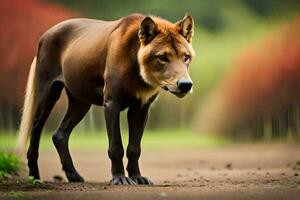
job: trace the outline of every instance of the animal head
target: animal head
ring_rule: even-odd
[[[189,65],[194,55],[194,51],[191,44],[194,31],[194,21],[192,17],[186,14],[183,19],[174,24],[158,17],[145,17],[140,25],[138,34],[141,45],[138,54],[138,60],[140,67],[140,73],[145,82],[153,87],[162,88],[174,94],[179,97],[184,97],[187,93],[192,91],[192,81],[189,75]]]

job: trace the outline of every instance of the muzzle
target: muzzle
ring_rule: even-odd
[[[184,97],[187,93],[191,91],[193,84],[193,82],[189,79],[181,79],[177,81],[176,85],[169,85],[164,87],[163,89],[170,92],[178,97]]]
[[[177,86],[178,90],[182,93],[186,93],[190,91],[192,87],[193,84],[191,80],[189,79],[182,79],[177,81]]]

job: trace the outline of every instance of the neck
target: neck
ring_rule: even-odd
[[[130,93],[136,97],[136,98],[141,100],[142,104],[144,104],[148,102],[151,97],[158,93],[159,89],[159,88],[153,86],[147,83],[143,78],[141,74],[141,67],[138,61],[138,53],[141,45],[140,41],[138,37],[138,31],[139,25],[138,27],[139,22],[137,25],[131,25],[131,27],[124,27],[124,35],[123,33],[124,38],[127,38],[125,44],[124,42],[121,48],[122,49],[127,52],[123,52],[128,56],[128,60],[129,59],[127,63],[130,63],[126,76],[131,77],[126,79],[128,82],[127,84],[131,86],[130,91]]]

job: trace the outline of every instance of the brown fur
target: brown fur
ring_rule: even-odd
[[[85,115],[92,104],[103,105],[109,141],[109,156],[112,162],[112,184],[133,184],[132,178],[136,183],[151,184],[150,180],[140,175],[138,160],[140,153],[140,144],[143,132],[147,119],[149,107],[162,87],[182,98],[191,88],[192,84],[188,72],[188,66],[194,53],[190,42],[193,34],[193,19],[189,16],[174,24],[158,17],[146,17],[140,14],[134,14],[115,21],[106,21],[86,19],[74,19],[61,22],[50,29],[41,37],[34,67],[31,73],[27,91],[34,91],[34,95],[26,100],[24,108],[25,114],[22,120],[22,127],[28,127],[21,131],[20,139],[24,140],[31,134],[30,146],[27,155],[30,175],[39,178],[39,173],[37,164],[39,140],[43,126],[49,114],[60,95],[63,88],[66,90],[69,102],[68,109],[60,125],[53,135],[53,141],[58,152],[64,169],[69,181],[84,181],[73,165],[68,146],[68,139],[73,129]],[[128,107],[129,143],[127,149],[128,164],[127,169],[130,178],[125,177],[122,159],[124,152],[120,136],[119,119],[119,112]],[[180,81],[184,83],[180,85]]]

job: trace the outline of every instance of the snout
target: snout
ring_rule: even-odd
[[[190,93],[193,85],[193,81],[192,83],[191,79],[181,79],[177,81],[176,84],[172,85],[168,85],[162,88],[174,94],[178,97],[184,97],[189,91]]]
[[[178,80],[177,83],[177,87],[180,92],[184,94],[185,94],[191,90],[193,84],[191,80],[189,79],[180,79],[182,80]]]

